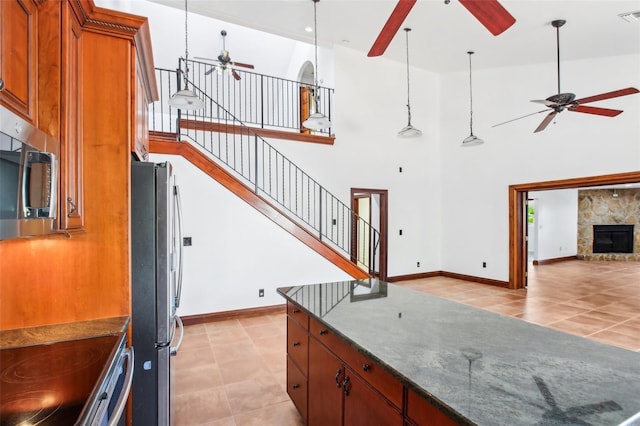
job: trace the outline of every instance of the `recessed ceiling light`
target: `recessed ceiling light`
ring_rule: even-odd
[[[623,19],[628,22],[640,22],[640,11],[632,11],[634,12],[629,12],[620,14],[617,16],[619,16]]]
[[[313,32],[313,28],[311,27],[305,27],[305,31],[310,33]]]

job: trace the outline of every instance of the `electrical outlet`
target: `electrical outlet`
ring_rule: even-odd
[[[417,265],[417,267],[420,267],[420,263],[418,260]]]
[[[484,268],[488,267],[487,266],[486,262],[482,262],[482,267]]]
[[[192,237],[184,237],[183,240],[183,246],[192,246]]]
[[[264,297],[264,289],[259,289],[259,297]]]

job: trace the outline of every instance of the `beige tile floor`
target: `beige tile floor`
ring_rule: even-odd
[[[283,308],[282,313],[187,326],[183,346],[175,360],[176,380],[176,421],[178,426],[226,426],[271,425],[276,426],[303,425],[302,421],[285,391],[286,365],[286,339],[285,312]],[[396,283],[413,289],[609,344],[640,352],[640,262],[595,262],[570,261],[530,268],[529,289],[511,290],[450,278],[438,277]]]

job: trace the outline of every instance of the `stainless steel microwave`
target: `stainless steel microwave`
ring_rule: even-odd
[[[55,224],[57,203],[58,167],[57,161],[59,146],[57,141],[17,115],[5,108],[0,107],[0,240],[21,237],[42,235],[55,232],[56,228]]]

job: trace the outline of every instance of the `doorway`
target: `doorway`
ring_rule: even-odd
[[[608,185],[634,183],[640,182],[640,171],[562,180],[510,185],[508,190],[509,194],[509,288],[514,289],[526,288],[527,283],[528,265],[527,234],[528,236],[527,203],[529,191],[540,191],[556,189],[581,188]]]
[[[378,231],[378,233],[370,231],[368,226],[355,226],[351,236],[352,260],[356,262],[360,268],[366,270],[369,274],[382,280],[387,280],[387,234],[388,212],[388,191],[379,189],[351,188],[351,210],[362,219],[362,223],[367,224]]]

